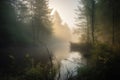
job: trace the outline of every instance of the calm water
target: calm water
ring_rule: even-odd
[[[59,73],[60,75],[60,80],[64,80],[68,77],[75,76],[77,73],[77,68],[83,66],[85,64],[85,60],[81,55],[79,52],[73,52],[69,53],[69,54],[68,58],[61,60],[60,74],[59,72],[57,75],[57,77]]]

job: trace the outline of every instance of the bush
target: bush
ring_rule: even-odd
[[[103,44],[96,44],[96,45],[92,47],[94,48],[91,48],[89,55],[90,53],[90,57],[86,57],[88,65],[78,68],[78,74],[77,76],[78,80],[112,80],[116,78],[120,79],[119,76],[120,76],[119,71],[120,73],[120,58],[119,49],[116,48],[109,45]]]

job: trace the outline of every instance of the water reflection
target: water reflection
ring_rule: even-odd
[[[69,77],[75,76],[77,73],[77,68],[84,65],[84,61],[85,62],[83,58],[80,54],[79,52],[73,52],[69,53],[69,54],[68,58],[61,60],[61,62],[60,73],[57,74],[57,76],[60,74],[60,80],[65,80]]]

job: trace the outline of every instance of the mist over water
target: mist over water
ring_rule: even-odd
[[[49,45],[50,50],[52,50],[53,54],[56,59],[56,60],[60,62],[60,69],[58,73],[56,75],[56,80],[57,80],[58,75],[60,74],[60,80],[65,80],[69,75],[69,77],[71,76],[75,76],[77,73],[77,68],[81,66],[83,65],[81,64],[85,64],[81,62],[84,62],[82,58],[82,57],[79,52],[71,52],[70,45],[72,43],[70,43],[72,40],[72,31],[71,31],[66,23],[62,23],[62,21],[57,11],[54,13],[53,26],[53,37],[49,43],[50,47]]]
[[[51,49],[53,53],[56,58],[56,59],[60,60],[66,58],[68,55],[70,51],[70,46],[71,36],[71,32],[67,24],[65,23],[63,24],[61,19],[57,11],[56,11],[53,16],[53,36],[50,40],[48,44],[50,45],[48,45],[50,49],[50,51]]]

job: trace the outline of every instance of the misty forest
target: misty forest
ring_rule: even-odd
[[[0,80],[120,80],[120,22],[120,0],[0,0]],[[74,6],[75,8],[71,7]]]

